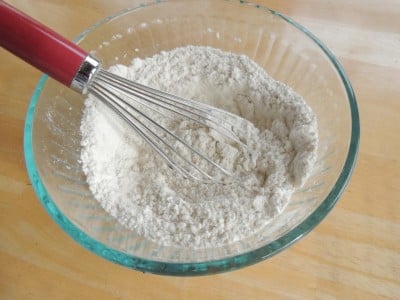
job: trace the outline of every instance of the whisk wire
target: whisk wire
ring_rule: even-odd
[[[172,137],[184,146],[188,148],[191,152],[196,154],[199,158],[205,161],[217,169],[230,177],[235,177],[231,173],[188,144],[181,138],[155,121],[150,117],[127,101],[125,99],[108,88],[99,83],[93,83],[90,89],[90,92],[104,103],[121,117],[138,132],[143,139],[163,158],[173,167],[181,173],[186,178],[191,177],[201,181],[219,181],[217,179],[203,170],[188,159],[162,138],[145,124],[136,116],[132,112],[136,113],[156,127],[160,129],[168,135]],[[180,165],[176,160],[174,160],[162,149],[161,144],[162,144],[175,154],[175,156],[184,161],[189,168],[195,170],[205,177],[200,178]],[[154,141],[154,137],[158,142],[158,143]]]
[[[153,104],[157,107],[161,107],[169,111],[208,127],[240,144],[243,147],[247,147],[232,130],[235,124],[230,123],[228,118],[233,117],[236,122],[241,119],[237,116],[229,113],[196,101],[179,97],[165,92],[154,89],[136,82],[133,82],[106,71],[100,69],[98,76],[98,81],[100,81],[119,91],[123,91],[137,98],[132,100],[142,100],[141,104],[145,105],[143,101]],[[219,113],[224,116],[222,121],[213,115]],[[149,108],[162,114],[164,114],[153,106],[146,106]],[[228,124],[230,128],[226,128]],[[236,124],[236,128],[240,128]]]

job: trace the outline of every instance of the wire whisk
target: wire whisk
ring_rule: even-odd
[[[240,138],[243,125],[248,121],[228,112],[200,102],[183,98],[128,80],[104,70],[100,69],[89,86],[88,91],[100,100],[130,125],[169,165],[175,169],[185,178],[191,178],[202,181],[223,182],[238,180],[237,176],[214,161],[194,147],[174,132],[162,125],[159,121],[159,117],[166,118],[179,118],[196,123],[223,136],[230,144],[234,144],[245,151],[247,147]],[[179,151],[176,147],[177,143],[189,151],[191,155],[185,156],[186,151]]]
[[[176,170],[185,178],[190,178],[204,182],[226,183],[240,180],[239,176],[232,171],[225,168],[197,149],[173,131],[164,126],[159,118],[180,118],[184,120],[188,120],[215,132],[242,151],[248,150],[241,137],[243,133],[241,128],[249,122],[236,115],[197,101],[181,98],[120,77],[102,69],[100,61],[47,27],[0,0],[0,45],[63,84],[82,94],[89,93],[101,101],[131,126],[170,166]],[[32,40],[37,41],[41,45],[35,47],[31,45]]]

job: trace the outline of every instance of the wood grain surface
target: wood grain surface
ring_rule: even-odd
[[[25,169],[22,144],[24,120],[29,100],[41,74],[0,48],[0,299],[396,299],[400,298],[400,1],[396,0],[295,0],[254,0],[260,4],[282,12],[304,25],[324,41],[340,60],[349,76],[358,98],[361,120],[361,144],[357,166],[350,183],[338,204],[328,216],[315,230],[289,249],[264,262],[231,273],[195,278],[177,278],[144,274],[116,265],[92,254],[77,244],[58,227],[43,209],[34,193]],[[126,0],[6,0],[71,39],[97,20],[140,1]]]

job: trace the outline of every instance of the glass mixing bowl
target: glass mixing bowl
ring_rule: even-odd
[[[304,97],[317,115],[320,141],[317,161],[311,175],[304,186],[295,192],[288,207],[264,229],[245,239],[225,246],[197,250],[162,246],[150,241],[123,227],[103,210],[89,191],[79,160],[80,150],[80,125],[84,98],[45,76],[42,77],[33,95],[26,118],[24,144],[27,169],[34,188],[44,207],[57,223],[75,240],[90,251],[118,264],[145,272],[174,275],[196,275],[216,273],[240,268],[266,259],[288,247],[311,230],[327,215],[339,198],[350,177],[356,158],[359,141],[359,119],[356,101],[349,81],[338,61],[324,45],[305,28],[281,14],[263,7],[242,1],[225,1],[221,0],[193,1],[182,0],[167,2],[160,1],[128,9],[102,20],[81,34],[76,42],[102,60],[105,68],[116,63],[129,64],[134,57],[148,57],[160,52],[187,45],[205,45],[249,56],[275,78],[287,84]]]

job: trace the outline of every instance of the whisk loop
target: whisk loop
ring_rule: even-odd
[[[247,146],[240,138],[244,133],[239,123],[248,122],[238,116],[203,103],[179,97],[120,77],[104,70],[100,69],[91,83],[88,87],[88,91],[111,109],[132,127],[170,166],[176,170],[185,178],[191,178],[203,182],[226,183],[240,181],[239,177],[212,160],[175,133],[166,127],[159,121],[159,117],[168,118],[179,118],[193,122],[217,133],[244,151],[248,151]],[[184,155],[188,150],[191,155]]]

